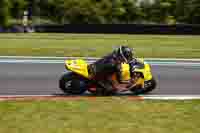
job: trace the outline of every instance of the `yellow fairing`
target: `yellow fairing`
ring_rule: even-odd
[[[144,68],[145,69],[137,69],[136,67],[135,72],[139,72],[143,73],[144,77],[144,79],[145,81],[150,80],[152,79],[152,75],[150,65],[148,64],[143,64],[145,65]]]
[[[88,69],[88,64],[83,60],[79,60],[81,59],[77,60],[67,60],[65,61],[65,65],[67,69],[72,71],[87,78],[89,78]]]
[[[130,68],[129,64],[123,63],[121,65],[121,69],[122,79],[123,81],[127,81],[131,79],[130,72]]]

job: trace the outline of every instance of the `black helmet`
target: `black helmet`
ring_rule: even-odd
[[[120,46],[117,51],[117,55],[122,61],[127,62],[127,63],[131,61],[133,57],[133,49],[126,46]]]

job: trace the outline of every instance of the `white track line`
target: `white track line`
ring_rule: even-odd
[[[64,60],[48,60],[32,59],[33,60],[29,59],[0,59],[0,63],[15,63],[30,64],[63,64],[64,62]],[[152,64],[150,65],[163,66],[200,66],[200,62],[167,62],[151,61],[144,61],[146,62]],[[89,60],[86,62],[91,63],[95,61],[96,60]]]
[[[145,99],[160,100],[189,100],[200,99],[200,95],[143,95],[144,100]]]
[[[52,56],[47,57],[43,56],[45,57],[35,56],[0,56],[0,59],[6,58],[15,59],[92,59],[90,60],[100,59],[97,57],[52,57],[54,56],[50,57]],[[145,60],[150,60],[165,61],[170,61],[168,60],[173,61],[196,61],[200,62],[200,59],[193,59],[177,58],[142,58]]]
[[[33,56],[0,56],[1,59],[4,59],[2,58],[6,59],[6,58],[11,59],[90,59],[95,60],[100,58],[92,57],[52,57],[54,56],[50,57],[52,56],[47,57]]]

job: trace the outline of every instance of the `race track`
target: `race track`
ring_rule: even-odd
[[[63,71],[65,71],[63,63],[53,63],[49,64],[45,63],[10,63],[0,62],[0,95],[43,95],[62,94],[58,87],[58,81]],[[150,94],[163,95],[183,95],[188,94],[186,95],[191,95],[195,94],[196,95],[200,94],[200,67],[196,66],[181,66],[171,65],[167,66],[167,65],[162,66],[156,65],[152,65],[152,69],[158,83],[157,89]]]

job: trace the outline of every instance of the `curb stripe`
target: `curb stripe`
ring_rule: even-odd
[[[24,101],[29,100],[93,100],[97,99],[104,98],[104,97],[89,96],[64,96],[46,95],[4,95],[0,96],[0,101],[16,101],[20,100]],[[192,100],[199,99],[200,101],[200,95],[142,95],[138,96],[128,96],[124,98],[128,98],[130,100]],[[116,97],[115,95],[114,97]]]

